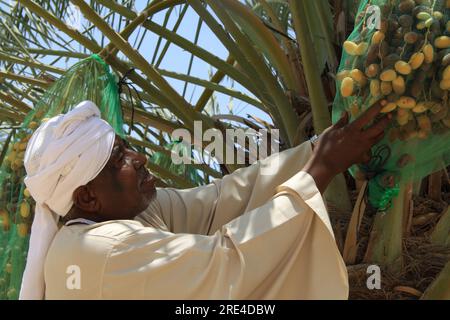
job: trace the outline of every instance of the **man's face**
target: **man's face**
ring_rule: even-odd
[[[111,156],[105,167],[97,177],[89,183],[95,192],[96,197],[100,204],[99,213],[105,220],[132,219],[141,212],[146,209],[155,196],[156,192],[155,184],[156,180],[148,171],[145,166],[147,159],[144,154],[140,154],[130,148],[128,144],[118,136],[116,136]]]

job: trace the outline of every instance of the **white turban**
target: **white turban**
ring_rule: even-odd
[[[43,299],[45,290],[44,275],[44,265],[47,253],[53,239],[58,230],[57,221],[68,213],[73,204],[72,195],[76,188],[86,184],[97,176],[107,163],[111,154],[115,138],[115,133],[112,127],[105,121],[100,118],[100,111],[92,101],[83,101],[67,114],[57,116],[42,124],[35,132],[28,143],[24,159],[24,164],[27,174],[24,181],[31,195],[36,201],[35,215],[32,226],[26,267],[24,272],[19,299]]]

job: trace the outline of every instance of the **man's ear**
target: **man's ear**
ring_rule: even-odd
[[[98,199],[92,189],[89,185],[85,185],[79,187],[74,191],[73,196],[74,205],[81,210],[88,212],[97,213],[100,211],[100,203]]]

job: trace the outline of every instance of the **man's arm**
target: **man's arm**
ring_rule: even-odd
[[[136,218],[145,224],[155,226],[164,224],[168,231],[177,233],[212,234],[226,223],[248,211],[261,206],[275,194],[275,188],[301,170],[310,158],[312,153],[311,143],[308,141],[296,147],[284,151],[259,161],[248,167],[240,169],[220,179],[216,179],[209,185],[183,190],[179,190],[171,188],[159,189],[157,193],[157,199],[147,210]]]
[[[311,176],[304,172],[300,172],[276,189],[274,197],[261,206],[253,209],[226,224],[210,236],[166,232],[153,228],[144,228],[134,224],[126,228],[127,234],[121,233],[119,241],[111,251],[105,265],[101,298],[106,299],[346,299],[348,295],[348,281],[345,266],[334,241],[320,193],[317,189]],[[317,211],[316,215],[311,208]]]
[[[295,148],[289,149],[260,161],[247,168],[241,169],[209,185],[197,188],[185,190],[176,190],[172,189],[158,190],[157,206],[161,209],[156,213],[165,224],[171,232],[179,232],[201,234],[212,234],[224,224],[246,212],[261,206],[275,194],[275,190],[278,186],[301,170],[309,173],[313,178],[320,192],[323,193],[332,178],[354,164],[370,161],[370,148],[381,139],[390,120],[389,115],[372,124],[381,109],[381,105],[377,103],[369,109],[350,125],[347,113],[335,124],[322,133],[312,154],[311,142],[306,142]],[[154,212],[146,212],[141,218],[154,214]]]

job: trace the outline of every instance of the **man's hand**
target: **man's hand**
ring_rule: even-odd
[[[382,107],[379,103],[376,103],[355,121],[349,124],[349,118],[348,113],[345,113],[338,122],[324,131],[321,135],[314,148],[312,157],[302,170],[307,172],[313,177],[320,192],[323,193],[327,186],[334,176],[345,171],[352,165],[358,163],[366,163],[370,161],[371,157],[370,151],[371,147],[382,139],[384,135],[384,131],[389,123],[391,118],[390,114],[382,118],[368,127],[365,127],[374,120],[379,113]]]

